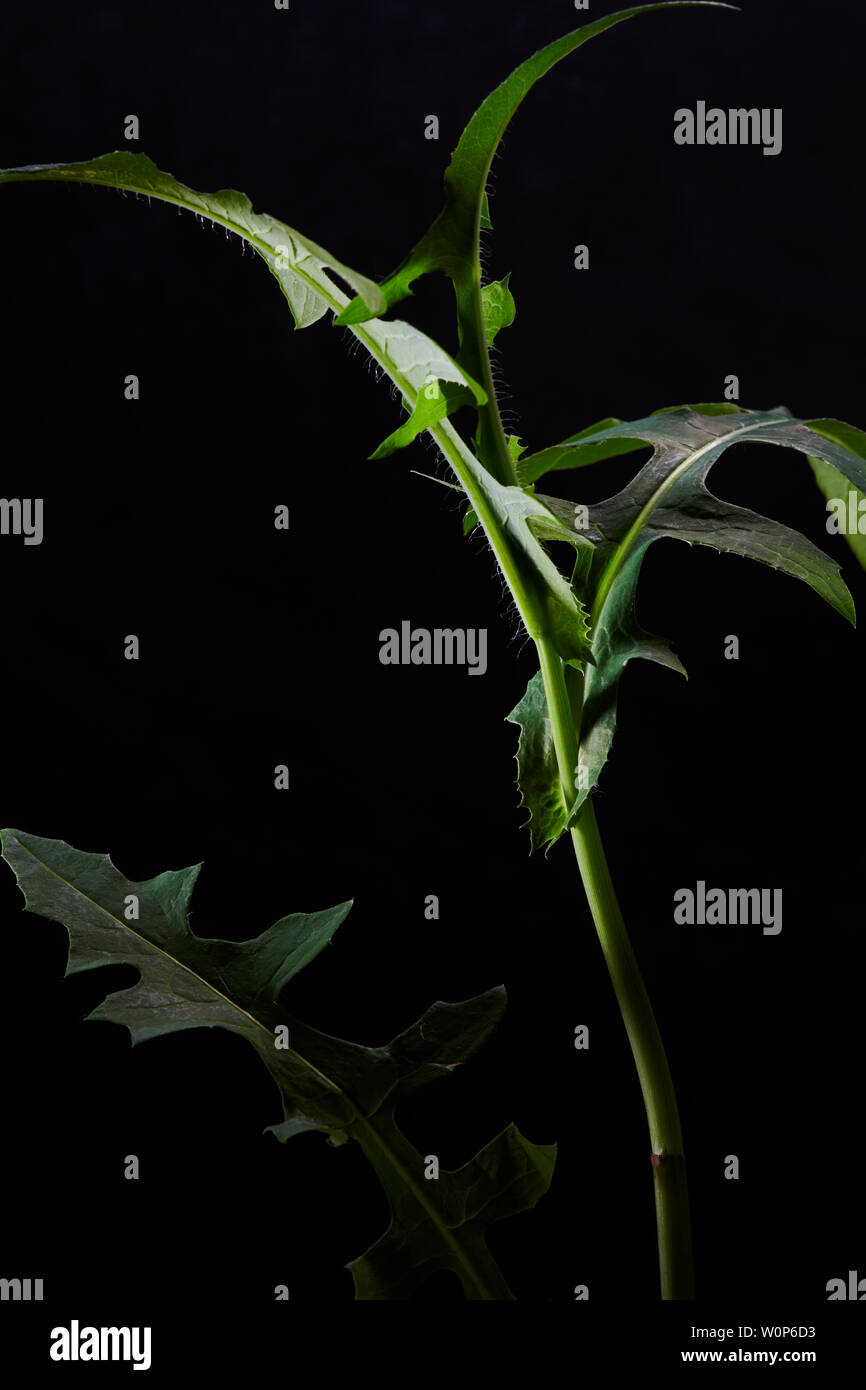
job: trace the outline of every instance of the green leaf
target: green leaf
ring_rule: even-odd
[[[532,489],[502,484],[486,470],[462,439],[456,436],[454,440],[466,478],[464,488],[497,558],[504,557],[509,570],[505,575],[530,637],[543,632],[566,663],[579,666],[591,658],[587,626],[587,610],[540,542],[561,540],[578,552],[590,549],[587,540],[558,518],[545,499],[536,498]]]
[[[526,447],[518,436],[514,434],[506,434],[506,443],[510,457],[516,464],[524,452]],[[478,517],[473,507],[469,505],[463,517],[463,535],[466,536],[479,524]]]
[[[593,649],[596,664],[587,668],[583,694],[584,701],[577,769],[575,778],[576,796],[565,820],[566,827],[571,827],[584,801],[597,784],[610,752],[617,724],[617,695],[619,680],[628,661],[637,658],[650,660],[678,672],[687,678],[686,670],[666,640],[645,631],[637,621],[635,613],[635,594],[645,549],[638,549],[629,556],[596,622]]]
[[[510,272],[501,280],[482,286],[481,293],[485,336],[488,347],[492,345],[499,330],[512,324],[516,314],[516,304],[509,288]]]
[[[702,415],[688,407],[672,408],[636,422],[615,426],[595,436],[638,438],[655,446],[653,455],[623,492],[589,509],[588,539],[596,541],[592,570],[584,600],[591,609],[595,665],[587,671],[581,742],[581,774],[576,801],[569,815],[569,825],[599,777],[614,734],[616,688],[626,661],[640,655],[682,670],[665,643],[640,631],[634,617],[634,598],[642,556],[654,540],[666,536],[746,556],[801,579],[849,620],[854,620],[853,602],[836,564],[805,537],[781,524],[712,496],[704,483],[711,466],[730,445],[746,440],[777,444],[834,461],[848,478],[866,483],[866,462],[836,441],[822,438],[783,408],[767,412],[741,410]]]
[[[618,423],[576,436],[574,443],[557,447],[571,449],[578,467],[584,454],[594,461],[622,443],[653,445],[653,455],[621,493],[586,508],[588,523],[582,534],[591,547],[591,564],[576,584],[577,594],[590,615],[593,662],[587,666],[576,704],[582,706],[575,798],[563,825],[572,826],[584,801],[597,783],[611,747],[616,725],[616,694],[626,662],[640,656],[686,673],[666,641],[643,631],[635,617],[635,595],[643,557],[650,543],[665,536],[752,558],[803,581],[853,623],[853,601],[836,564],[808,539],[780,523],[715,497],[704,484],[711,466],[730,445],[746,441],[778,444],[826,461],[861,489],[866,485],[866,437],[839,422],[820,422],[823,433],[792,417],[785,408],[762,412],[720,405],[699,412],[691,407],[671,407],[638,421]],[[536,803],[542,824],[546,805],[558,805],[552,827],[559,825],[559,776],[549,758],[535,760],[522,787],[524,801]],[[539,499],[566,527],[574,523],[575,503],[539,494]],[[531,713],[536,727],[523,730],[527,748],[545,747],[540,721],[547,720],[547,708],[537,703]]]
[[[247,196],[232,189],[211,194],[199,193],[163,172],[146,155],[120,151],[76,164],[29,165],[0,171],[0,183],[49,180],[123,189],[178,205],[241,236],[266,263],[288,301],[297,328],[307,327],[331,309],[336,317],[350,300],[327,271],[331,270],[358,292],[369,314],[378,314],[386,307],[383,293],[375,283],[353,271],[315,243],[269,215],[255,213]],[[434,341],[405,321],[373,319],[352,331],[399,389],[410,418],[394,435],[408,443],[423,426],[412,424],[421,391],[432,382],[447,383],[441,401],[447,408],[433,418],[441,419],[465,400],[486,401],[486,392]],[[393,435],[381,449],[388,453],[398,446]]]
[[[435,379],[427,383],[418,395],[411,413],[401,426],[385,439],[370,456],[370,460],[379,460],[410,444],[420,433],[453,413],[460,406],[486,400],[486,393],[474,383],[470,386],[463,385],[463,374],[455,369],[458,374],[454,381]]]
[[[526,447],[518,436],[514,434],[506,434],[506,441],[509,453],[513,461],[517,462],[525,451]]]
[[[532,676],[522,699],[506,718],[521,727],[517,755],[518,773],[517,782],[521,795],[520,806],[529,810],[528,820],[524,823],[529,830],[531,846],[530,852],[555,843],[565,828],[569,809],[561,785],[551,724],[545,694],[542,674],[539,670]]]
[[[629,453],[644,446],[642,441],[625,439],[604,440],[600,444],[577,451],[573,446],[590,437],[623,423],[614,417],[609,417],[592,425],[568,438],[557,445],[549,447],[521,459],[517,472],[519,481],[523,486],[534,482],[549,472],[562,469],[580,467],[615,456]]]
[[[523,459],[517,471],[520,484],[532,483],[549,472],[586,466],[612,457],[621,456],[645,447],[645,441],[608,433],[616,427],[622,426],[623,422],[617,418],[609,417],[569,437],[557,445],[549,447]],[[664,414],[679,410],[689,409],[699,414],[715,415],[741,413],[741,407],[728,401],[662,408],[652,414]],[[593,436],[601,436],[577,450],[573,446],[589,439]]]
[[[860,516],[866,516],[866,496],[860,488],[850,488],[844,474],[819,458],[810,455],[809,461],[819,487],[829,503],[837,503],[834,510],[838,521],[845,522],[839,528],[861,566],[866,567],[866,536],[860,532]],[[827,439],[841,445],[862,458],[866,458],[866,433],[841,421],[829,419],[818,419],[805,422],[810,429]],[[857,522],[857,530],[849,524],[855,518],[850,515],[849,492],[853,492],[853,509]]]
[[[804,580],[846,617],[853,620],[853,602],[834,562],[804,537],[773,521],[715,498],[703,484],[712,465],[731,444],[747,441],[778,444],[830,461],[858,486],[866,483],[866,461],[836,441],[823,438],[783,408],[767,412],[741,410],[731,417],[699,415],[689,407],[681,407],[602,431],[574,446],[576,454],[605,440],[628,436],[654,445],[654,455],[621,493],[588,509],[590,524],[586,535],[598,543],[594,565],[597,586],[590,599],[596,612],[632,546],[640,546],[661,535],[670,535],[686,541],[746,555]],[[576,505],[544,496],[543,502],[565,521]]]
[[[436,1188],[435,1203],[448,1236],[459,1238],[462,1261],[478,1271],[475,1286],[467,1275],[462,1278],[467,1299],[477,1299],[483,1267],[491,1261],[483,1236],[490,1224],[534,1206],[549,1188],[556,1158],[556,1145],[540,1146],[528,1142],[514,1125],[510,1125],[464,1166],[451,1173],[440,1168],[436,1184],[422,1180],[424,1189]],[[417,1284],[437,1269],[460,1268],[444,1237],[438,1250],[429,1240],[426,1245],[423,1270],[418,1263],[417,1203],[404,1202],[393,1214],[389,1231],[360,1258],[350,1263],[358,1299],[406,1299]],[[406,1163],[416,1153],[397,1132],[391,1137],[392,1151],[402,1139],[400,1155]],[[503,1282],[495,1297],[512,1298]],[[411,1259],[416,1279],[410,1284],[406,1273]]]
[[[363,1047],[319,1032],[286,1013],[278,998],[285,985],[329,943],[352,904],[284,917],[254,940],[236,942],[198,937],[188,927],[188,902],[201,865],[164,873],[143,882],[128,881],[104,854],[83,853],[64,843],[9,829],[0,832],[4,857],[14,871],[29,911],[65,924],[70,942],[67,974],[115,964],[135,966],[141,978],[134,986],[114,992],[88,1016],[126,1026],[134,1044],[183,1029],[219,1026],[240,1035],[254,1046],[277,1085],[283,1103],[284,1121],[271,1127],[281,1140],[313,1129],[328,1134],[335,1143],[355,1140],[379,1175],[392,1211],[389,1231],[352,1265],[358,1299],[406,1298],[437,1269],[450,1269],[460,1277],[468,1300],[513,1297],[486,1246],[483,1235],[490,1223],[534,1205],[550,1183],[556,1148],[529,1144],[511,1125],[463,1167],[431,1184],[424,1179],[424,1159],[399,1130],[393,1113],[398,1102],[432,1080],[449,1074],[485,1041],[504,1010],[504,989],[496,989],[459,1004],[435,1003],[420,1020],[383,1047]],[[278,1047],[280,1025],[288,1028],[288,1047]]]
[[[441,270],[457,284],[464,284],[472,274],[477,252],[478,225],[490,226],[486,189],[490,166],[504,134],[521,103],[538,80],[562,60],[593,37],[638,14],[685,5],[736,8],[709,0],[664,0],[660,3],[630,8],[586,24],[544,47],[518,66],[480,105],[463,131],[445,172],[445,205],[424,236],[381,286],[389,307],[411,294],[411,285],[421,274]],[[362,322],[370,313],[360,296],[346,308],[339,321],[345,324]]]
[[[158,168],[145,154],[117,151],[90,160],[68,164],[29,165],[0,171],[0,182],[53,180],[124,189],[185,208],[240,235],[264,261],[280,285],[299,330],[322,318],[329,306],[329,291],[335,286],[327,271],[332,270],[354,289],[371,317],[379,314],[387,307],[383,293],[374,282],[355,272],[301,233],[267,214],[255,213],[247,196],[231,188],[209,194],[193,190]]]
[[[716,0],[664,0],[660,3],[631,8],[587,24],[550,44],[519,65],[483,102],[464,129],[444,175],[445,200],[443,209],[411,252],[381,286],[389,308],[411,294],[413,282],[423,274],[440,270],[451,279],[455,289],[459,350],[455,360],[473,381],[488,380],[485,312],[480,288],[479,230],[490,226],[486,187],[491,164],[502,138],[520,104],[536,82],[562,60],[594,36],[636,15],[689,3],[719,7]],[[501,483],[510,481],[499,457],[495,427],[484,413],[480,411],[474,449],[482,463]],[[337,322],[346,325],[360,324],[371,316],[371,309],[359,295],[338,316]]]

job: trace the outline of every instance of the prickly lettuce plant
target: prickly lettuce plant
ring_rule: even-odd
[[[206,195],[188,188],[142,155],[118,152],[78,163],[28,166],[0,172],[0,181],[72,181],[133,191],[184,207],[247,240],[277,280],[299,329],[325,318],[347,327],[400,392],[406,418],[370,456],[384,459],[429,431],[467,501],[464,530],[482,527],[537,656],[539,668],[508,718],[518,726],[518,782],[532,849],[549,848],[568,833],[633,1053],[648,1119],[663,1299],[693,1298],[691,1239],[682,1129],[669,1065],[608,871],[592,799],[614,739],[618,683],[629,660],[643,658],[684,671],[667,642],[642,630],[634,612],[643,555],[654,540],[669,537],[750,557],[804,581],[853,623],[853,602],[836,564],[798,532],[714,496],[705,483],[711,468],[729,446],[749,441],[778,444],[807,456],[825,492],[843,479],[866,492],[866,435],[841,421],[796,419],[787,409],[749,410],[728,402],[667,407],[631,424],[609,418],[532,453],[503,429],[490,367],[490,346],[516,314],[509,278],[484,285],[479,250],[481,234],[492,229],[486,186],[491,162],[511,118],[536,81],[585,42],[637,14],[688,4],[688,0],[669,1],[619,12],[575,30],[529,58],[483,102],[464,130],[445,173],[445,207],[407,257],[381,285],[371,282],[284,223],[254,211],[248,198],[232,189]],[[552,1154],[507,1131],[474,1161],[486,1175],[478,1188],[465,1168],[452,1176],[434,1213],[396,1172],[407,1145],[393,1123],[393,1105],[408,1088],[453,1065],[486,1034],[500,1003],[494,993],[458,1006],[436,1005],[418,1025],[376,1054],[292,1025],[300,1055],[275,1056],[270,1040],[281,985],[329,938],[344,908],[301,928],[280,923],[255,941],[235,946],[191,938],[182,914],[195,870],[162,875],[146,885],[128,885],[105,858],[9,830],[4,847],[34,910],[67,923],[73,941],[72,970],[118,957],[138,965],[144,983],[97,1012],[141,1029],[135,1005],[153,997],[144,981],[161,982],[142,1032],[219,1023],[248,1035],[278,1081],[286,1113],[281,1138],[309,1127],[360,1143],[391,1197],[393,1220],[388,1236],[353,1267],[360,1297],[401,1297],[426,1259],[457,1270],[471,1299],[510,1296],[482,1246],[487,1221],[534,1203],[549,1181]],[[383,317],[432,271],[452,280],[457,308],[457,351],[452,355],[405,320]],[[603,502],[583,507],[548,494],[549,477],[648,447],[653,452],[626,487]],[[192,1011],[182,1011],[165,978],[166,949],[201,993]],[[128,886],[146,894],[151,924],[131,932],[116,906]],[[465,405],[475,413],[474,433],[458,432],[450,417]],[[549,542],[565,542],[574,556],[567,572],[553,562]],[[465,1221],[456,1219],[469,1186],[485,1200]],[[517,1175],[514,1206],[502,1194],[510,1172]],[[383,1135],[398,1159],[384,1158]]]

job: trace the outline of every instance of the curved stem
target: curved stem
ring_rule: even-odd
[[[686,1300],[694,1297],[690,1218],[681,1126],[671,1073],[652,1007],[628,936],[604,852],[591,799],[586,799],[571,833],[580,874],[635,1061],[649,1125],[655,1196],[661,1289],[663,1300]],[[562,660],[544,638],[537,643],[565,803],[572,805],[578,749],[574,715],[567,688]]]

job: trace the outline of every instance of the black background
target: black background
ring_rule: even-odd
[[[399,407],[327,318],[300,335],[263,265],[187,214],[112,192],[46,184],[2,188],[3,496],[45,497],[44,544],[4,537],[3,824],[104,852],[133,880],[203,860],[191,922],[203,936],[253,936],[284,913],[356,898],[334,944],[290,987],[289,1006],[315,1026],[371,1045],[388,1041],[436,999],[461,999],[504,981],[510,1008],[495,1041],[457,1075],[404,1105],[401,1123],[420,1150],[455,1168],[512,1118],[531,1140],[561,1145],[554,1186],[535,1210],[493,1229],[490,1240],[518,1300],[570,1303],[576,1283],[591,1287],[580,1328],[640,1327],[643,1349],[660,1336],[649,1148],[636,1075],[567,842],[532,860],[514,785],[515,728],[503,721],[535,668],[479,537],[464,542],[454,496],[409,470],[445,473],[425,443],[374,465],[366,458],[399,420]],[[804,586],[739,558],[656,545],[644,565],[640,620],[673,640],[691,679],[636,662],[622,681],[619,734],[596,801],[601,831],[677,1082],[689,1163],[700,1305],[686,1320],[806,1322],[823,1327],[826,1357],[857,1311],[825,1306],[827,1279],[866,1269],[862,1198],[861,637]],[[738,374],[743,405],[866,423],[862,394],[862,18],[857,4],[788,2],[646,15],[601,36],[557,67],[525,101],[494,165],[485,264],[491,279],[511,271],[518,316],[496,352],[507,421],[535,450],[609,414],[635,419],[663,405],[721,398],[726,375]],[[80,1020],[128,971],[63,979],[66,932],[21,910],[20,893],[2,868],[7,1216],[1,1274],[46,1278],[43,1308],[4,1307],[4,1323],[145,1322],[190,1357],[191,1328],[231,1325],[239,1307],[258,1336],[280,1331],[296,1303],[350,1303],[347,1263],[385,1229],[386,1202],[359,1152],[307,1135],[282,1148],[260,1130],[280,1116],[272,1081],[240,1039],[215,1031],[183,1033],[131,1051],[124,1029]],[[159,1],[146,6],[48,4],[6,13],[0,92],[0,166],[87,158],[122,145],[125,115],[140,116],[140,149],[196,189],[234,186],[374,279],[389,273],[438,212],[446,157],[479,100],[531,51],[614,6],[369,3],[215,4],[185,8]],[[752,445],[730,451],[712,472],[713,491],[793,524],[835,556],[863,610],[866,586],[842,539],[826,536],[824,506],[802,456]],[[673,891],[696,882],[784,889],[784,931],[674,926]],[[412,624],[489,628],[489,673],[379,665],[379,630]],[[696,103],[784,108],[783,149],[675,147],[673,111]],[[451,288],[437,275],[396,310],[455,350]],[[636,469],[634,457],[555,480],[563,494],[590,501],[616,491]],[[274,764],[290,765],[291,792],[273,790]],[[275,504],[291,506],[290,533],[273,531]],[[572,269],[574,244],[590,245],[590,272]],[[141,660],[123,660],[124,634],[141,636]],[[125,1154],[141,1157],[141,1181],[123,1181]],[[422,1299],[460,1297],[444,1275]],[[590,1025],[590,1052],[573,1050],[575,1024]],[[441,921],[423,920],[426,894],[440,895]],[[740,661],[722,659],[726,634],[740,636]],[[124,401],[123,377],[135,372],[142,400]],[[723,1180],[728,1153],[740,1155],[741,1180]],[[440,141],[424,140],[426,114],[439,115]],[[272,1304],[274,1284],[289,1284],[291,1305]]]

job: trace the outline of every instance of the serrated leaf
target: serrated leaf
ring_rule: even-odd
[[[507,717],[507,721],[520,725],[517,756],[518,771],[517,782],[521,795],[520,806],[530,812],[525,824],[530,834],[531,852],[555,843],[565,828],[569,809],[561,785],[551,724],[545,694],[542,674],[539,670],[531,677],[524,696]]]
[[[135,966],[141,978],[134,986],[114,992],[88,1016],[126,1026],[134,1044],[183,1029],[220,1026],[250,1041],[279,1088],[285,1119],[271,1128],[282,1140],[313,1129],[328,1134],[334,1143],[357,1142],[381,1179],[392,1212],[388,1233],[354,1264],[357,1298],[405,1298],[437,1268],[457,1272],[469,1300],[513,1297],[484,1242],[484,1231],[495,1220],[534,1205],[550,1183],[555,1150],[531,1144],[512,1126],[455,1173],[441,1173],[437,1185],[424,1181],[424,1160],[398,1128],[393,1112],[400,1099],[458,1066],[485,1041],[503,1013],[505,994],[501,987],[459,1004],[435,1003],[420,1020],[383,1047],[365,1047],[323,1034],[287,1014],[278,997],[286,984],[328,944],[352,905],[347,902],[317,913],[292,913],[252,940],[236,942],[198,937],[189,928],[188,904],[201,864],[138,882],[127,879],[104,854],[84,853],[65,843],[10,829],[0,831],[4,857],[14,871],[29,911],[64,924],[70,940],[67,974],[115,964]],[[277,1048],[277,1027],[287,1026],[289,1046]]]
[[[841,512],[845,525],[839,528],[860,565],[866,568],[866,536],[860,532],[861,517],[866,517],[866,496],[860,488],[850,488],[846,477],[837,469],[816,456],[809,456],[809,461],[818,485],[828,502],[842,503]],[[866,433],[841,421],[829,419],[816,419],[805,422],[810,429],[827,439],[843,446],[861,458],[866,458]],[[852,490],[854,495],[852,517],[849,494]],[[856,529],[850,523],[856,519]]]
[[[516,315],[516,305],[509,287],[510,271],[502,280],[485,284],[481,289],[482,307],[485,337],[488,347],[492,345],[499,331],[513,323]]]

